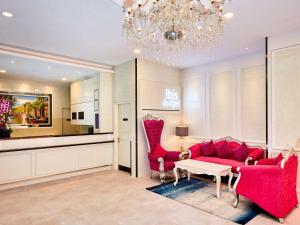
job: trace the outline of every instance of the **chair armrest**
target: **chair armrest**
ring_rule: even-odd
[[[170,161],[179,161],[181,156],[180,157],[181,153],[182,152],[176,151],[168,151],[165,157],[165,160]]]
[[[249,165],[250,163],[250,161],[253,165],[255,160],[256,161],[263,158],[264,154],[264,150],[260,149],[257,149],[255,150],[248,155],[245,162],[245,165]]]
[[[262,165],[258,167],[254,166],[244,166],[240,167],[239,172],[241,173],[242,177],[249,176],[257,176],[255,177],[262,175],[260,176],[269,175],[276,175],[276,176],[282,172],[282,170],[280,167],[272,165]]]
[[[151,161],[160,162],[164,160],[161,156],[150,153],[148,153],[148,159]]]
[[[268,159],[261,159],[257,161],[256,165],[276,165],[277,160],[274,158],[270,158]]]

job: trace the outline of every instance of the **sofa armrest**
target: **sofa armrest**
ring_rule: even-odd
[[[165,157],[165,160],[170,161],[179,161],[181,157],[181,152],[177,151],[168,151]]]
[[[254,164],[254,162],[258,160],[263,158],[264,154],[264,150],[261,149],[257,149],[255,150],[248,155],[245,162],[245,165]]]
[[[256,165],[276,165],[277,163],[276,164],[277,160],[274,158],[270,158],[268,159],[261,159],[256,162]]]

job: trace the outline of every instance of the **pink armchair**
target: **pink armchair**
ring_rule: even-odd
[[[144,117],[143,121],[143,125],[148,146],[148,157],[151,173],[150,173],[152,178],[152,175],[153,171],[159,172],[160,176],[161,182],[165,182],[165,173],[169,171],[173,171],[173,169],[175,166],[175,162],[180,160],[181,158],[181,153],[178,151],[167,151],[164,157],[161,156],[154,153],[158,144],[160,144],[164,126],[164,121],[152,116],[148,114],[148,115]]]
[[[237,207],[239,200],[239,195],[242,195],[249,199],[274,216],[278,218],[280,222],[283,222],[283,218],[295,207],[297,206],[298,202],[296,191],[297,165],[298,161],[297,156],[289,154],[282,160],[282,155],[274,159],[267,159],[259,160],[256,166],[246,166],[239,168],[239,175],[234,186],[234,190],[236,195],[236,200],[233,207]]]

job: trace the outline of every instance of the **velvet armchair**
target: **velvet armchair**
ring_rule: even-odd
[[[297,156],[293,155],[291,150],[283,160],[281,153],[277,158],[269,159],[263,159],[258,161],[255,166],[246,166],[239,168],[239,175],[234,186],[234,190],[236,195],[236,200],[233,207],[237,207],[239,200],[239,195],[242,195],[255,203],[275,217],[279,219],[280,223],[284,221],[284,217],[294,208],[297,206],[298,202],[296,190],[297,167],[298,161]]]
[[[152,178],[153,171],[159,172],[161,182],[165,182],[165,174],[169,171],[173,171],[175,166],[175,162],[181,160],[181,153],[178,151],[164,151],[163,155],[157,153],[157,148],[163,148],[160,146],[161,142],[161,138],[163,133],[164,125],[165,125],[164,120],[154,117],[149,114],[143,118],[143,126],[148,146],[148,157],[150,169],[150,174]]]

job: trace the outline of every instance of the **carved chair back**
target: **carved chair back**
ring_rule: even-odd
[[[286,163],[293,154],[294,156],[295,150],[294,148],[289,148],[288,152],[286,154],[282,160],[280,165],[283,170],[284,168],[284,167]]]
[[[143,118],[142,122],[143,126],[145,135],[147,140],[148,148],[150,152],[154,152],[156,148],[157,144],[159,144],[161,143],[161,139],[164,127],[164,120],[160,119],[149,114],[148,114],[144,117]]]

